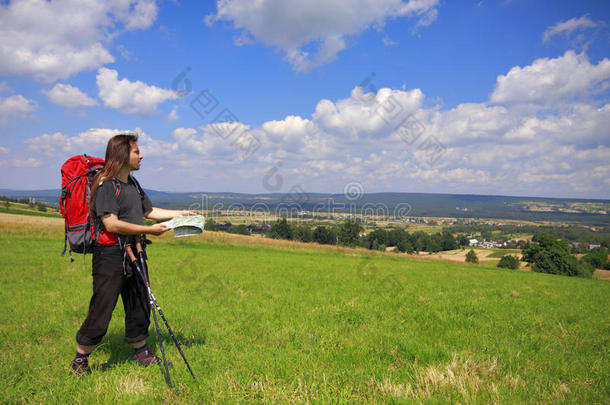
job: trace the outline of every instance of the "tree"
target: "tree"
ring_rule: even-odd
[[[477,264],[479,261],[477,256],[474,250],[472,248],[466,255],[465,261],[468,263],[472,263]]]
[[[425,250],[429,252],[438,252],[442,250],[442,239],[441,234],[437,233],[432,235],[428,238],[428,242],[426,247]]]
[[[5,208],[8,210],[10,210],[10,205],[11,205],[9,201],[7,200],[5,200],[4,205],[5,203]]]
[[[320,244],[337,244],[337,239],[336,232],[331,228],[324,226],[319,226],[314,229],[313,234],[313,241]]]
[[[400,241],[401,241],[408,238],[408,231],[407,233],[404,229],[398,228],[394,228],[387,232],[388,238],[386,245],[391,246],[397,246]]]
[[[481,233],[481,238],[484,240],[488,240],[492,238],[492,231],[489,229],[483,229],[485,230],[481,230],[480,235]]]
[[[458,237],[457,242],[459,246],[467,246],[469,245],[469,241],[468,237],[464,234],[460,234]]]
[[[339,244],[346,246],[355,246],[358,244],[359,234],[362,230],[362,226],[357,222],[353,220],[348,219],[342,223],[339,229],[338,236],[338,240]]]
[[[608,249],[604,248],[597,248],[583,256],[581,260],[590,264],[595,268],[602,269],[610,269],[610,263],[608,260]]]
[[[404,238],[404,239],[399,240],[397,244],[396,245],[397,250],[400,252],[414,253],[414,249],[411,243],[408,238]]]
[[[313,240],[313,236],[312,231],[310,227],[306,225],[298,225],[293,227],[293,238],[296,240],[303,242],[312,242]]]
[[[453,236],[450,232],[445,231],[442,233],[441,240],[441,250],[445,251],[448,250],[453,250],[458,248],[458,244]]]
[[[518,257],[511,255],[504,255],[500,260],[497,265],[498,268],[519,269],[519,261]]]
[[[417,231],[412,234],[412,240],[413,238],[412,244],[416,252],[417,251],[422,251],[426,250],[429,243],[429,239],[430,239],[429,235],[423,231]]]
[[[288,222],[287,224],[287,220],[285,217],[276,221],[271,227],[267,235],[268,237],[276,239],[282,239],[293,240],[293,230]]]
[[[363,238],[363,247],[370,249],[376,250],[376,247],[381,244],[386,245],[390,244],[389,241],[389,236],[388,232],[382,229],[376,229]]]
[[[553,274],[586,277],[590,278],[594,269],[592,265],[585,261],[578,261],[570,252],[570,248],[566,242],[557,239],[553,236],[545,233],[542,233],[532,238],[533,242],[526,245],[522,251],[522,259],[532,265],[532,271]]]
[[[553,246],[552,248],[544,249],[538,253],[532,266],[533,271],[538,272],[571,276],[591,277],[594,268],[587,262],[580,262],[573,256]]]

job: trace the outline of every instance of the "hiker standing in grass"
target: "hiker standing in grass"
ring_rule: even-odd
[[[80,376],[89,371],[88,356],[105,335],[120,293],[125,312],[125,341],[134,347],[134,360],[144,366],[157,363],[159,359],[146,343],[150,321],[150,306],[145,288],[133,274],[131,267],[124,259],[123,246],[137,235],[149,234],[158,236],[169,230],[162,224],[144,225],[143,217],[154,220],[168,220],[178,215],[195,215],[189,211],[154,208],[150,200],[130,173],[140,168],[140,163],[143,157],[137,145],[137,134],[119,134],[109,140],[106,150],[104,167],[93,180],[90,197],[90,216],[95,219],[96,237],[92,261],[93,293],[89,306],[88,315],[76,335],[77,346],[75,358],[70,362],[71,375]]]

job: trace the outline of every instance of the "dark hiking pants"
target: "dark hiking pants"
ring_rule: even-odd
[[[120,293],[125,312],[125,342],[132,343],[144,340],[148,337],[148,330],[150,322],[150,310],[146,290],[136,272],[130,277],[124,276],[123,255],[118,245],[111,246],[98,246],[94,248],[92,269],[93,283],[93,293],[89,306],[88,314],[76,336],[77,343],[86,346],[98,344],[106,333],[112,314],[117,302]]]

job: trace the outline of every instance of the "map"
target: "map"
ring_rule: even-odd
[[[180,237],[196,235],[202,233],[204,229],[204,216],[200,215],[193,216],[177,216],[168,221],[160,223],[170,229],[174,229],[174,237]]]

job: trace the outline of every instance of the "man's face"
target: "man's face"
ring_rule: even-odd
[[[140,163],[143,158],[143,156],[140,152],[140,151],[136,142],[132,141],[130,141],[130,146],[129,165],[132,171],[137,170],[139,170],[140,167]]]

